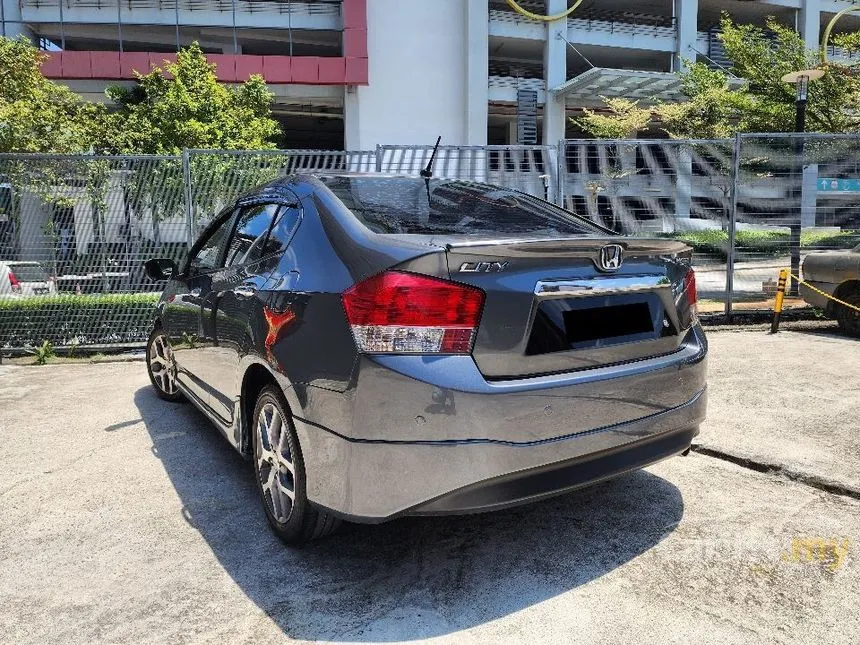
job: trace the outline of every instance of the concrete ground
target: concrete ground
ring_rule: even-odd
[[[834,327],[800,332],[783,331],[776,335],[740,331],[709,334],[710,346],[709,370],[710,380],[709,414],[698,441],[702,446],[773,468],[811,483],[849,491],[860,498],[860,341],[841,336]]]
[[[248,466],[190,405],[168,405],[152,395],[141,363],[0,368],[0,634],[2,643],[277,643],[290,641],[385,642],[427,639],[441,643],[557,642],[584,643],[857,643],[860,639],[860,503],[849,489],[844,496],[822,490],[816,477],[855,487],[857,414],[860,341],[817,334],[783,333],[773,339],[757,332],[712,332],[711,411],[700,441],[713,457],[695,452],[586,490],[506,512],[439,519],[406,519],[375,527],[349,526],[328,540],[299,549],[284,548],[268,531]],[[749,468],[725,461],[735,457]]]

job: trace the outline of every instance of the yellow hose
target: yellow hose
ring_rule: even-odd
[[[842,16],[848,13],[856,11],[860,11],[860,6],[855,5],[843,9],[836,14],[834,16],[827,25],[823,34],[822,41],[820,48],[820,55],[821,63],[824,64],[828,63],[827,56],[827,47],[831,33],[835,25]]]
[[[570,15],[584,0],[577,0],[572,7],[565,11],[554,15],[542,15],[536,14],[524,9],[514,0],[507,0],[507,2],[514,10],[522,15],[534,20],[547,22],[551,22],[563,19]]]

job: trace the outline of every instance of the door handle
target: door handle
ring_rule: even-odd
[[[189,295],[193,297],[199,297],[201,294],[201,288],[197,287],[189,291]]]
[[[233,289],[233,293],[238,296],[248,298],[253,297],[256,293],[257,289],[253,287],[249,286],[240,286]]]

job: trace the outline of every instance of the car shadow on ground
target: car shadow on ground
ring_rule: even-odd
[[[222,566],[248,597],[291,638],[311,640],[389,641],[419,639],[448,634],[492,621],[554,597],[604,575],[647,551],[675,529],[685,509],[680,491],[672,483],[642,470],[603,484],[534,504],[491,514],[435,518],[406,518],[375,526],[346,525],[328,539],[299,548],[286,548],[268,529],[253,481],[253,469],[191,404],[171,404],[158,400],[149,386],[135,392],[135,402],[153,442],[153,453],[160,459],[183,504],[182,516],[199,531]]]
[[[806,327],[798,325],[791,325],[785,326],[785,330],[800,334],[845,341],[846,340],[860,340],[860,338],[851,335],[840,329],[837,322],[833,321],[823,321],[816,325]]]

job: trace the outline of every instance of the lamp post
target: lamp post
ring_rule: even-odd
[[[795,140],[795,154],[799,170],[799,204],[796,222],[790,224],[791,275],[800,276],[800,251],[803,203],[804,138],[808,92],[809,83],[819,79],[824,75],[824,71],[819,69],[808,69],[788,73],[781,78],[782,82],[794,84],[796,88],[796,96],[795,101],[796,111],[795,132],[799,133]],[[797,280],[792,278],[789,294],[796,296],[799,292],[799,286]]]

